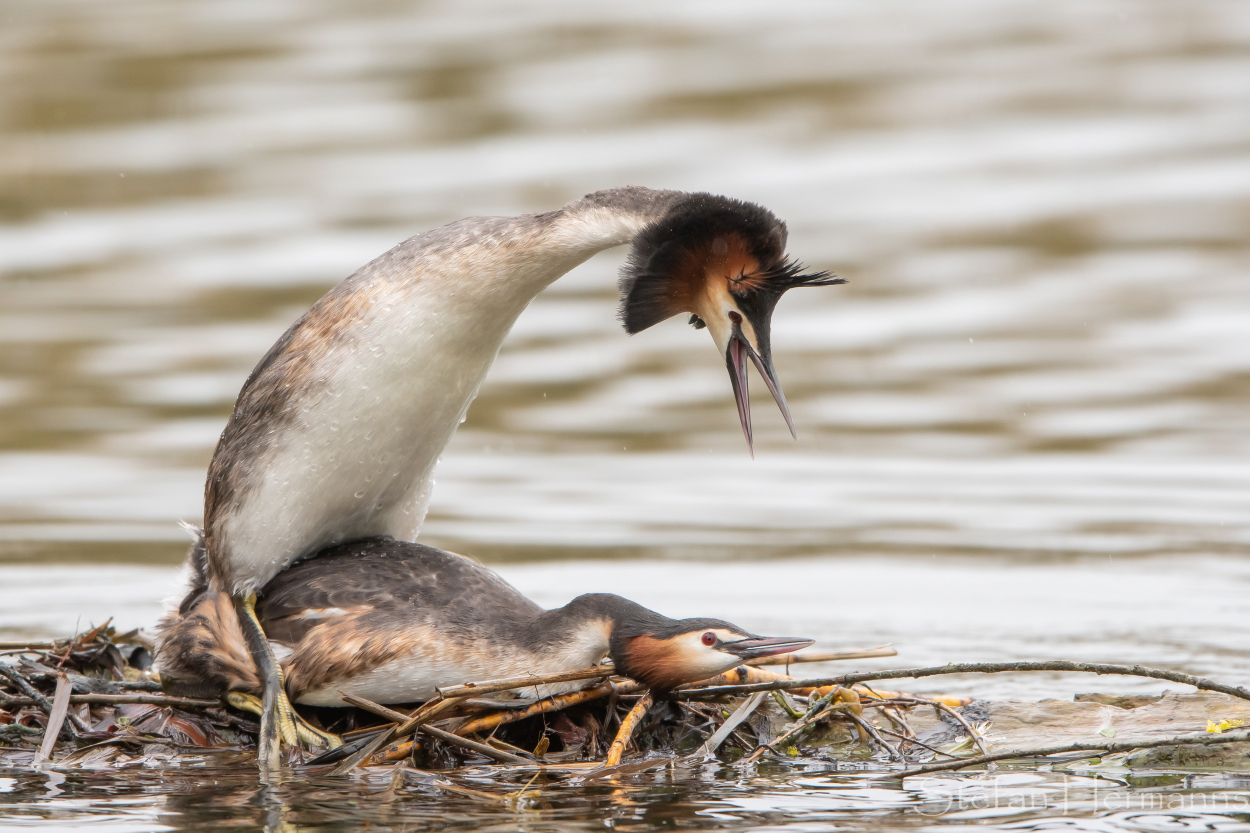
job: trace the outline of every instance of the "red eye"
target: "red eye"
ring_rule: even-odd
[[[731,311],[728,313],[728,317],[732,323],[740,324],[742,320],[741,316],[735,311]]]
[[[701,638],[702,644],[710,647],[716,644],[718,640],[715,634],[711,632],[705,632]]]

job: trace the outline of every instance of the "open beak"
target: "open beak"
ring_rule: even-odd
[[[746,367],[746,360],[748,356],[755,366],[777,404],[793,438],[797,436],[784,394],[777,380],[770,356],[764,359],[756,352],[736,328],[727,347],[726,361],[742,428],[750,451],[753,458],[753,438]]]
[[[720,649],[730,653],[745,661],[755,659],[787,653],[806,648],[814,644],[813,640],[798,638],[778,637],[774,638],[751,638],[720,644]]]

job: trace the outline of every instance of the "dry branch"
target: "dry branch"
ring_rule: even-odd
[[[458,704],[459,699],[436,699],[427,702],[413,711],[403,723],[391,727],[382,731],[368,744],[348,757],[333,770],[331,774],[340,775],[349,773],[392,740],[410,735],[426,722],[434,718],[443,712]]]
[[[462,735],[485,732],[539,714],[560,710],[582,703],[607,696],[613,692],[613,685],[609,683],[600,686],[543,699],[522,710],[507,710],[475,718],[458,727],[457,733]],[[631,681],[615,685],[618,694],[631,694],[641,689],[640,684]]]
[[[874,740],[877,744],[886,749],[892,760],[906,760],[900,751],[891,745],[880,736],[872,725],[856,714],[852,710],[845,711],[845,716],[854,723],[861,730]]]
[[[917,703],[931,705],[935,708],[947,714],[960,723],[981,754],[985,755],[990,754],[980,734],[961,713],[938,701],[915,698]]]
[[[481,743],[467,739],[430,725],[423,725],[417,730],[452,745],[463,748],[505,763],[542,766],[533,760]]]
[[[447,699],[475,696],[554,683],[568,682],[612,676],[612,667],[609,665],[592,667],[569,672],[547,675],[534,675],[523,677],[468,683],[436,689],[440,696]]]
[[[630,711],[622,722],[620,728],[609,749],[604,764],[604,768],[619,766],[627,745],[634,732],[653,702],[651,693],[649,692],[642,696]]]
[[[767,696],[767,692],[759,692],[746,700],[721,726],[715,733],[708,738],[696,754],[704,756],[709,759],[713,757],[716,752],[737,726],[750,717]]]
[[[512,753],[466,739],[432,726],[420,725],[417,730],[452,745],[467,749],[505,763],[531,764],[531,760]],[[364,698],[340,691],[340,695],[346,702],[394,722],[398,725],[408,720],[409,716]]]
[[[69,702],[73,705],[87,704],[92,705],[127,705],[134,704],[175,707],[189,709],[219,708],[224,704],[219,700],[212,700],[182,697],[173,695],[161,695],[141,693],[133,694],[91,694],[71,695]],[[6,700],[7,704],[13,706],[37,705],[36,701],[29,697],[17,697]]]
[[[1099,742],[1095,741],[1074,743],[1061,746],[1016,750],[926,765],[899,773],[902,778],[942,771],[961,769],[966,767],[1006,760],[1041,757],[1052,755],[1083,751],[1098,751],[1108,754],[1133,751],[1139,749],[1188,744],[1208,745],[1250,741],[1250,731],[1241,733],[1213,735],[1209,734],[1180,736],[1154,741]]]
[[[24,693],[51,719],[53,712],[53,705],[45,696],[36,689],[19,673],[5,663],[0,663],[0,674],[6,677],[11,681]],[[74,728],[81,733],[89,733],[92,729],[74,713],[69,712],[68,717]],[[67,735],[67,739],[73,739],[75,733],[66,726],[62,728],[62,734]]]
[[[843,689],[830,692],[819,700],[813,703],[804,717],[781,736],[771,743],[761,745],[740,762],[746,765],[755,762],[766,751],[773,751],[797,737],[814,725],[837,714],[858,708],[860,704],[853,700],[843,699],[837,703],[830,703],[834,698],[839,696],[839,691],[847,691]],[[862,727],[857,727],[862,740],[866,740],[868,736]]]
[[[779,655],[750,660],[746,664],[752,667],[786,665],[804,663],[839,661],[855,659],[873,658],[897,656],[897,652],[890,643],[872,648],[856,649],[845,651],[806,651],[790,654]]]
[[[902,741],[900,744],[900,750],[903,749],[903,743],[911,743],[935,754],[954,760],[964,760],[955,755],[942,751],[919,740],[918,738],[912,737],[877,726],[877,731],[894,736]]]
[[[764,683],[720,686],[682,690],[683,699],[745,694],[775,690],[811,689],[834,685],[848,686],[858,683],[891,679],[909,679],[952,674],[1050,671],[1135,676],[1164,680],[1193,686],[1197,688],[1226,694],[1250,701],[1250,689],[1226,685],[1207,679],[1171,671],[1138,665],[1124,665],[1059,661],[1032,662],[949,664],[945,666],[877,671],[842,675],[835,677],[808,679],[781,679]]]

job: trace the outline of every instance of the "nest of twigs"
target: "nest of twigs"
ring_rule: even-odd
[[[1140,676],[1174,681],[1250,700],[1247,690],[1169,671],[1142,667],[1061,662],[966,664],[805,680],[765,669],[743,666],[717,678],[658,695],[600,668],[549,677],[478,682],[443,689],[435,700],[407,707],[387,707],[354,697],[349,709],[300,709],[307,721],[343,736],[344,747],[319,755],[290,749],[288,764],[341,774],[360,766],[409,766],[432,772],[489,764],[600,777],[692,758],[747,765],[765,761],[819,758],[901,771],[905,775],[1077,751],[1115,752],[1181,743],[1211,744],[1250,740],[1247,732],[1130,743],[1099,741],[990,753],[978,728],[971,698],[929,698],[868,687],[866,682],[957,673],[1019,671],[1069,671]],[[118,634],[106,624],[74,639],[32,644],[0,643],[0,766],[122,764],[132,760],[254,749],[259,726],[255,717],[214,701],[165,695],[151,669],[150,642],[141,631]],[[524,686],[584,678],[585,688],[546,699],[526,699]],[[949,727],[941,748],[922,738],[912,724],[918,709]],[[837,656],[891,655],[893,651],[874,649]]]

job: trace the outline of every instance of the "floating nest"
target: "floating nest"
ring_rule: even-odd
[[[353,708],[300,710],[308,721],[342,736],[345,746],[324,754],[288,750],[288,764],[312,772],[346,772],[358,767],[395,767],[435,774],[485,764],[596,779],[693,760],[749,765],[806,759],[912,775],[1013,761],[1047,762],[1056,765],[1110,761],[1122,765],[1238,768],[1250,765],[1250,691],[1170,671],[1131,666],[1028,662],[955,665],[806,680],[746,665],[713,679],[658,696],[602,668],[556,676],[587,679],[582,690],[544,699],[526,699],[521,686],[555,679],[488,681],[442,689],[439,698],[421,705],[389,707],[352,697]],[[255,717],[219,702],[166,695],[151,668],[151,640],[141,631],[119,634],[106,624],[71,640],[0,646],[0,766],[115,767],[141,761],[254,750],[259,726]],[[1195,685],[1201,693],[1130,698],[1082,694],[1075,702],[995,703],[964,697],[925,697],[865,685],[875,680],[999,671],[1077,671],[1150,677]],[[502,693],[520,687],[522,697]]]

